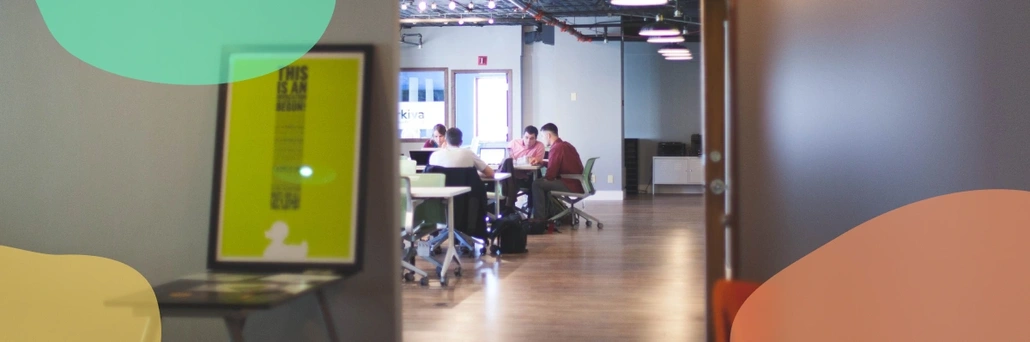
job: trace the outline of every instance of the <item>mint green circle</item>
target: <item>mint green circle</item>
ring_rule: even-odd
[[[125,77],[157,83],[184,85],[209,85],[245,80],[279,70],[279,63],[269,63],[264,67],[232,72],[231,76],[223,70],[228,52],[275,52],[291,62],[301,57],[313,47],[325,32],[335,8],[335,0],[57,0],[36,0],[44,21],[57,42],[75,57],[102,70]]]

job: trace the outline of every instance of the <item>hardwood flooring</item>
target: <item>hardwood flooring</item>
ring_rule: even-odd
[[[443,289],[436,280],[424,288],[414,284],[405,284],[403,290],[404,341],[704,341],[705,308],[704,287],[704,230],[702,197],[697,195],[677,196],[629,196],[624,202],[588,202],[585,210],[605,222],[603,230],[581,224],[578,230],[562,227],[562,234],[530,235],[527,254],[463,259],[465,275]],[[418,267],[432,270],[430,264],[419,262]]]

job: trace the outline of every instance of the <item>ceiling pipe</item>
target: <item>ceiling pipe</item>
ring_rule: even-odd
[[[583,42],[591,41],[585,36],[566,22],[561,21],[552,15],[540,10],[535,9],[530,5],[520,0],[509,0],[507,1],[517,8],[531,15],[539,22],[556,27],[562,32],[566,32],[576,37],[578,41]]]

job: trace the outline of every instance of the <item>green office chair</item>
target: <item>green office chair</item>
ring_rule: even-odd
[[[411,195],[411,180],[407,177],[401,177],[400,181],[401,187],[401,197],[400,209],[402,229],[401,234],[402,244],[401,263],[403,278],[406,282],[413,282],[416,274],[421,275],[420,284],[427,287],[429,283],[428,273],[419,269],[414,265],[414,261],[417,251],[417,242],[425,233],[420,232],[413,227],[414,209],[415,205]]]
[[[406,227],[414,227],[404,230],[412,233],[403,235],[406,247],[410,248],[404,252],[402,260],[413,266],[415,255],[433,264],[438,268],[442,267],[442,262],[432,258],[433,246],[422,240],[427,236],[440,231],[438,224],[446,222],[445,208],[440,200],[419,200],[418,202],[412,201],[409,214],[405,213],[404,223]],[[423,173],[401,177],[409,180],[410,184],[409,191],[410,195],[410,187],[445,187],[445,174],[427,174]],[[419,283],[428,286],[428,279],[423,271],[419,270],[415,273],[423,276]],[[405,275],[405,280],[411,281],[415,275]],[[413,271],[410,267],[405,269]]]
[[[580,181],[585,193],[577,193],[552,191],[550,194],[552,198],[568,205],[567,209],[549,219],[549,221],[555,221],[567,215],[573,215],[573,226],[577,225],[580,217],[586,218],[586,223],[587,227],[591,226],[593,222],[597,222],[598,229],[603,229],[603,224],[598,219],[575,207],[576,204],[595,194],[596,191],[590,179],[595,162],[599,157],[588,158],[583,174],[561,175],[562,179],[575,179]]]

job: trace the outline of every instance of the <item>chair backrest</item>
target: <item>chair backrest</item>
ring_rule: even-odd
[[[486,197],[486,188],[475,167],[457,168],[448,168],[431,165],[425,169],[425,174],[437,174],[446,175],[446,186],[466,186],[471,187],[471,192],[454,197],[454,206],[455,228],[474,237],[485,237]]]
[[[406,230],[410,229],[413,220],[414,210],[411,193],[411,180],[407,177],[401,177],[400,179],[401,201],[400,208],[402,228]]]
[[[412,187],[444,187],[446,184],[446,177],[444,174],[428,173],[420,173],[422,174],[409,175],[405,176],[410,179],[410,183]]]
[[[761,285],[758,283],[744,281],[720,279],[714,285],[712,291],[712,317],[715,342],[729,342],[730,334],[735,317],[748,297]]]
[[[595,194],[596,191],[592,182],[591,176],[593,167],[596,161],[600,157],[593,157],[588,159],[584,167],[584,172],[583,176],[585,181],[584,182],[584,192],[591,195]]]

